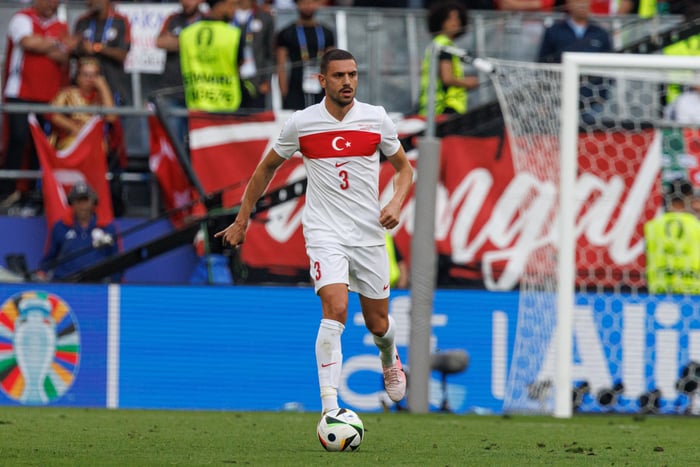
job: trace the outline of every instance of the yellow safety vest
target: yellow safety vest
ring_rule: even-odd
[[[439,77],[439,71],[436,81],[435,104],[435,114],[443,114],[446,108],[450,108],[461,115],[467,112],[467,106],[468,94],[465,88],[454,86],[445,87]],[[428,100],[428,92],[430,76],[430,64],[433,47],[432,44],[426,49],[422,65],[421,86],[421,91],[419,101],[419,115],[426,115]],[[459,78],[464,77],[464,67],[458,56],[452,56],[453,75]],[[433,39],[433,43],[443,46],[447,45],[453,46],[454,42],[445,35],[439,34]]]
[[[241,92],[238,68],[238,52],[241,33],[239,29],[222,21],[204,20],[192,24],[183,29],[179,37],[181,66],[187,108],[192,110],[215,111],[235,111],[241,106]]]
[[[395,287],[400,277],[400,271],[397,260],[395,246],[392,236],[388,233],[385,233],[385,240],[389,263],[390,281],[390,286]]]
[[[657,0],[640,0],[638,11],[638,15],[642,18],[649,18],[655,16],[657,13]]]
[[[668,212],[646,223],[644,227],[644,232],[646,244],[646,272],[648,289],[650,293],[700,294],[700,222],[694,215],[687,213]]]
[[[684,40],[676,42],[664,48],[662,52],[666,55],[687,56],[700,56],[700,34],[688,38]],[[675,101],[682,91],[680,86],[677,84],[670,84],[667,92],[666,101],[668,103]]]

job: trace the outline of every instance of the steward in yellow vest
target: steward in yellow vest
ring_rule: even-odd
[[[646,246],[646,273],[649,292],[653,294],[700,294],[700,222],[695,215],[685,211],[690,202],[693,192],[692,186],[687,182],[676,181],[671,183],[668,193],[669,201],[668,211],[645,224],[644,231]]]
[[[399,266],[399,259],[397,256],[398,251],[397,251],[391,234],[387,232],[385,235],[386,248],[389,262],[390,278],[390,286],[394,289],[397,285],[401,276],[401,270]]]
[[[237,5],[237,0],[206,0],[210,7],[210,15],[205,19],[184,28],[179,37],[180,51],[180,63],[187,108],[191,110],[215,111],[236,111],[240,106],[242,97],[239,73],[240,40],[241,30],[230,24]]]
[[[465,33],[467,22],[467,15],[465,7],[457,2],[442,2],[432,7],[428,16],[428,28],[430,33],[435,35],[434,39],[425,52],[422,66],[421,85],[418,114],[426,115],[429,98],[428,94],[430,78],[430,65],[433,52],[435,46],[455,46],[454,40]],[[438,54],[436,85],[435,99],[435,114],[451,113],[455,114],[465,114],[467,110],[468,89],[472,89],[478,86],[478,76],[465,76],[464,65],[459,57],[439,49],[434,52]]]

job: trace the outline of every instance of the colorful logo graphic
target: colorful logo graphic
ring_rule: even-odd
[[[62,396],[71,386],[78,371],[80,356],[80,338],[77,322],[68,304],[62,299],[54,294],[38,291],[26,291],[14,295],[3,303],[0,309],[0,389],[10,398],[27,405],[39,405],[46,404]]]

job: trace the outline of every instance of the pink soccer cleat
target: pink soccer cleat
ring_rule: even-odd
[[[385,390],[392,401],[397,402],[401,401],[404,397],[406,392],[406,377],[399,357],[397,352],[395,364],[387,367],[383,367],[383,373]]]

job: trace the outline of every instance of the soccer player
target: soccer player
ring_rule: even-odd
[[[278,167],[298,150],[303,155],[308,182],[302,222],[311,275],[322,306],[322,315],[315,346],[323,413],[338,407],[337,391],[342,367],[341,337],[347,317],[348,289],[358,292],[365,323],[379,349],[387,394],[394,401],[400,401],[405,396],[406,380],[394,341],[395,325],[388,313],[389,281],[389,267],[385,243],[385,229],[392,229],[398,225],[401,206],[412,185],[413,171],[398,138],[395,126],[383,108],[362,103],[355,99],[358,81],[357,63],[353,55],[344,50],[334,49],[324,54],[321,61],[319,81],[326,94],[321,102],[294,113],[286,123],[277,141],[257,167],[246,188],[236,220],[224,230],[214,234],[233,247],[243,243],[251,212],[256,202],[263,194]],[[389,202],[381,206],[378,198],[379,148],[384,153],[396,172],[393,179],[394,193]]]

